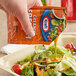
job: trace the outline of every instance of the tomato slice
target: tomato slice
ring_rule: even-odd
[[[16,73],[20,75],[20,74],[22,70],[20,69],[20,65],[16,64],[12,67],[12,70]]]
[[[72,49],[72,48],[71,44],[68,44],[64,47],[67,49],[73,50]]]
[[[75,51],[76,49],[73,44],[68,44],[64,47],[67,49],[69,49]]]

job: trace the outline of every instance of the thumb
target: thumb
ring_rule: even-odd
[[[31,23],[29,19],[28,11],[25,12],[21,13],[20,13],[18,17],[19,20],[24,31],[28,36],[33,37],[35,34]]]

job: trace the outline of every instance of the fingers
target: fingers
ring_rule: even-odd
[[[29,16],[27,11],[25,12],[26,11],[22,12],[22,10],[18,17],[19,20],[25,33],[29,36],[32,37],[35,35],[33,28],[29,20]]]
[[[2,4],[6,4],[4,6],[8,12],[12,13],[13,15],[17,17],[21,24],[22,28],[27,35],[31,37],[33,37],[35,34],[33,30],[32,26],[29,20],[29,17],[27,9],[27,4],[25,4],[26,2],[26,0],[22,1],[22,0],[17,1],[19,0],[12,0],[14,1],[9,0],[8,3],[3,2],[5,3]],[[10,6],[10,7],[9,8],[9,6]]]
[[[28,9],[25,8],[25,9],[22,10],[22,9],[20,11],[18,15],[18,18],[22,26],[23,29],[24,31],[28,36],[33,37],[35,34],[31,23],[30,23],[30,21],[29,21],[29,15],[28,15],[28,11],[27,11]],[[41,0],[36,0],[36,2],[34,6],[43,6],[43,4],[41,3]],[[26,9],[26,12],[25,12],[25,9]],[[28,7],[27,8],[28,8]]]
[[[0,9],[1,9],[7,13],[6,9],[4,8],[3,7],[0,3]]]
[[[40,1],[42,0],[37,0],[36,2],[36,6],[43,6],[42,2]]]

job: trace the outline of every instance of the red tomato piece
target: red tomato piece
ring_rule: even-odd
[[[12,69],[14,72],[20,75],[20,74],[22,70],[20,69],[20,65],[17,64],[13,66]]]
[[[67,44],[65,47],[66,49],[70,49],[71,51],[72,47],[71,44]]]
[[[72,48],[74,52],[75,50],[74,46],[71,45],[73,44],[68,44],[64,47],[67,49],[68,49],[72,50]]]

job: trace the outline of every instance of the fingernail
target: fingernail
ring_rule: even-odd
[[[29,35],[30,36],[32,37],[35,36],[35,32],[33,31],[31,31]]]

